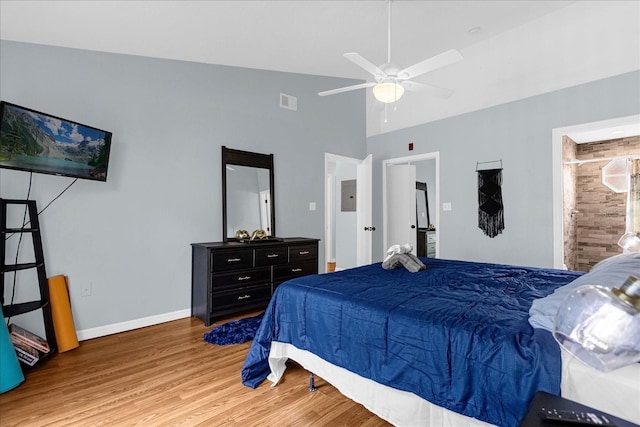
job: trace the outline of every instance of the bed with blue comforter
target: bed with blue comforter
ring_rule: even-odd
[[[500,426],[516,426],[523,416],[534,393],[539,390],[560,394],[561,361],[559,348],[548,331],[531,327],[527,320],[532,301],[550,294],[557,288],[574,280],[580,273],[558,270],[422,258],[427,268],[414,274],[404,269],[384,270],[379,263],[333,273],[301,277],[284,283],[274,293],[242,368],[242,383],[250,387],[256,388],[269,374],[268,357],[272,341],[287,343],[316,355],[328,362],[383,385],[413,393],[430,402],[458,413]]]

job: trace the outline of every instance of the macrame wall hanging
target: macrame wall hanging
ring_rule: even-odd
[[[477,162],[476,170],[478,177],[478,226],[488,237],[493,238],[504,230],[504,219],[503,202],[501,189],[502,181],[502,160],[497,161],[485,162]],[[479,165],[489,163],[496,163],[500,162],[500,168],[492,169],[481,169]]]

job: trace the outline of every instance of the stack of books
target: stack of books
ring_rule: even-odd
[[[49,353],[50,349],[48,342],[41,337],[15,324],[9,324],[10,337],[19,360],[29,366],[32,366],[36,364],[40,358],[40,353],[44,354]]]

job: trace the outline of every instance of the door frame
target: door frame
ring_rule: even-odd
[[[373,192],[372,188],[373,172],[373,156],[369,153],[356,167],[356,190],[357,194],[356,201],[356,266],[366,265],[371,264],[372,258],[372,242],[373,238],[372,234],[375,229],[372,216],[373,210]]]
[[[331,230],[334,225],[332,223],[332,211],[338,208],[336,207],[334,201],[334,195],[333,188],[330,184],[329,167],[330,163],[342,162],[353,165],[355,168],[364,161],[368,155],[361,159],[343,156],[331,153],[325,152],[324,195],[325,199],[324,220],[324,244],[325,260],[324,271],[326,272],[327,268],[327,264],[330,260],[330,252],[333,242]],[[357,239],[357,230],[354,230],[354,239]],[[369,248],[369,252],[371,252],[371,248]]]
[[[434,224],[436,228],[435,257],[439,257],[440,223],[440,164],[440,154],[439,151],[388,159],[382,161],[382,181],[383,227],[383,246],[382,253],[385,253],[388,247],[387,242],[387,183],[386,170],[389,165],[400,164],[412,164],[416,162],[427,160],[435,160],[435,175],[436,179],[435,186],[435,220]]]
[[[640,115],[632,115],[606,120],[586,123],[565,127],[552,129],[552,193],[553,197],[552,202],[552,226],[553,268],[564,269],[564,238],[563,191],[564,187],[563,176],[563,169],[562,140],[564,135],[581,134],[596,132],[599,134],[603,131],[620,127],[635,126],[640,122]]]

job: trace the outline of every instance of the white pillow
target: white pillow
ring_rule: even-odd
[[[589,273],[584,274],[570,283],[555,290],[552,294],[534,301],[529,311],[529,323],[535,328],[541,328],[546,329],[552,332],[554,327],[555,317],[560,305],[565,298],[578,287],[591,284],[606,287],[611,289],[622,285],[627,278],[632,275],[640,278],[640,253],[623,253],[601,261],[594,266]]]

